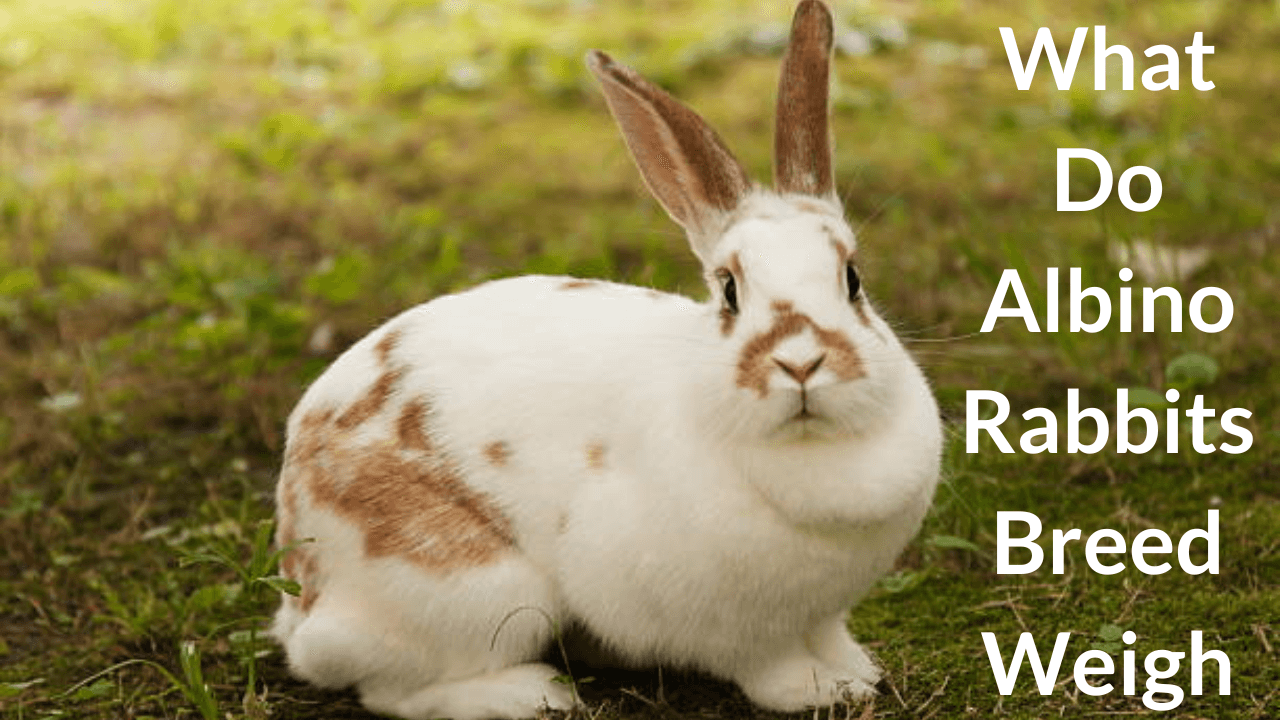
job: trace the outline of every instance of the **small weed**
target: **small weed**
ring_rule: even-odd
[[[1123,647],[1121,640],[1126,628],[1121,626],[1109,623],[1102,624],[1095,634],[1095,639],[1091,644],[1091,648],[1099,650],[1113,655],[1121,651]]]
[[[240,580],[240,596],[255,606],[260,606],[281,592],[296,596],[302,591],[297,582],[277,575],[280,558],[296,546],[273,549],[274,522],[267,520],[257,522],[253,536],[248,542],[246,559],[243,546],[235,535],[226,536],[212,535],[206,536],[204,542],[193,549],[187,549],[177,546],[182,558],[181,565],[210,564],[233,572]],[[244,697],[245,710],[252,716],[266,713],[265,692],[260,694],[258,688],[258,660],[263,651],[259,638],[259,623],[267,618],[251,616],[239,619],[238,623],[248,623],[248,629],[232,632],[228,639],[247,674]],[[200,670],[198,654],[192,659],[183,655],[183,667],[190,681],[189,663],[196,673]],[[195,652],[193,644],[190,651]],[[184,644],[184,653],[188,646]]]

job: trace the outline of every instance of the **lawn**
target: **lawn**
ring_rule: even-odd
[[[704,297],[699,269],[678,229],[647,194],[582,59],[587,48],[603,48],[679,95],[709,120],[758,179],[770,177],[772,100],[791,4],[726,1],[498,0],[201,0],[5,0],[0,3],[0,563],[0,712],[6,717],[367,717],[351,693],[318,691],[288,677],[280,650],[255,635],[279,600],[267,532],[286,416],[304,389],[343,349],[399,310],[486,279],[529,272],[601,277]],[[1157,714],[1181,718],[1280,718],[1280,368],[1274,363],[1280,343],[1280,3],[1242,0],[991,2],[835,2],[839,44],[832,95],[837,185],[860,239],[864,287],[930,375],[949,430],[943,481],[921,534],[849,622],[888,674],[873,704],[831,710],[831,717],[1076,717]],[[1069,544],[1063,573],[997,574],[997,511],[1032,511],[1050,529],[1117,530],[1128,542],[1153,527],[1173,537],[1207,526],[1210,509],[1219,512],[1219,573],[1185,574],[1095,573],[1080,543]],[[1114,419],[1118,387],[1155,409],[1245,408],[1253,446],[1241,454],[1194,452],[1191,422],[1182,416],[1180,451],[1066,453],[1068,389]],[[671,670],[612,674],[572,667],[589,718],[766,717],[729,685]],[[1122,287],[1176,287],[1185,301],[1209,285],[1229,293],[1235,314],[1223,332],[1173,331],[1162,299],[1153,332],[1067,332],[1067,267],[1117,301]],[[1063,52],[1075,28],[1099,25],[1136,55],[1135,91],[1119,90],[1119,60],[1112,59],[1107,90],[1094,90],[1092,32],[1071,90],[1057,90],[1043,59],[1031,90],[1017,90],[998,28],[1012,27],[1025,51],[1038,27],[1049,26]],[[1134,213],[1114,195],[1091,212],[1056,211],[1055,150],[1072,146],[1101,152],[1115,172],[1148,165],[1163,181],[1158,207]],[[1191,697],[1188,662],[1170,681],[1189,693],[1171,712],[1145,708],[1143,657],[1156,650],[1189,651],[1193,631],[1230,657],[1231,696],[1218,696],[1215,664],[1206,664],[1205,696]],[[1058,415],[1059,453],[1002,453],[985,433],[978,453],[966,453],[966,391],[1000,391],[1010,402],[1009,442],[1043,423],[1019,419],[1036,406]],[[1024,630],[1046,656],[1058,633],[1072,633],[1056,689],[1041,696],[1025,665],[1011,695],[1000,695],[981,633],[994,633],[1006,660]],[[1202,62],[1213,90],[1196,91],[1183,54],[1181,90],[1143,90],[1148,46],[1188,47],[1197,31],[1216,50]],[[1137,651],[1137,694],[1087,695],[1070,679],[1076,656],[1094,647],[1116,658]],[[978,332],[1005,269],[1018,270],[1043,332],[1009,318]],[[1061,331],[1046,333],[1046,268],[1060,268]],[[1099,176],[1073,164],[1072,199],[1092,196]],[[1232,439],[1214,420],[1203,431],[1211,443]]]

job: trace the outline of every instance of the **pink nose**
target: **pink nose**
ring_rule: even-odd
[[[773,358],[775,364],[798,383],[802,385],[817,372],[825,359],[825,354],[805,364],[794,364],[777,358]]]

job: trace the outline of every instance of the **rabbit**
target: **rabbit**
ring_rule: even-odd
[[[523,718],[575,706],[576,695],[541,658],[562,628],[579,628],[627,665],[688,668],[731,681],[763,709],[793,711],[872,695],[881,670],[846,628],[847,611],[887,571],[923,522],[938,478],[942,438],[938,409],[925,376],[866,297],[857,268],[856,242],[834,188],[827,102],[833,20],[821,1],[803,0],[796,11],[782,68],[777,105],[774,190],[753,183],[715,132],[693,111],[601,51],[586,58],[649,190],[683,230],[704,268],[711,299],[702,302],[645,288],[567,277],[527,276],[494,281],[408,309],[353,345],[309,387],[290,417],[276,500],[283,575],[300,582],[300,595],[284,595],[271,630],[295,676],[323,687],[355,687],[368,710],[404,718]]]

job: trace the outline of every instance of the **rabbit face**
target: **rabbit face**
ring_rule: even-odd
[[[779,81],[774,144],[774,191],[756,185],[714,130],[696,113],[645,78],[601,52],[591,51],[587,59],[648,188],[677,223],[684,227],[694,253],[702,260],[720,316],[720,330],[726,378],[699,383],[720,390],[705,421],[739,439],[797,441],[846,438],[864,433],[889,417],[895,396],[904,388],[904,369],[914,366],[899,343],[862,295],[856,266],[854,234],[843,218],[835,187],[828,113],[829,74],[834,21],[823,3],[807,0],[797,7]]]
[[[814,199],[758,195],[745,203],[741,215],[716,244],[707,273],[715,301],[719,303],[720,329],[733,355],[732,387],[725,400],[734,407],[720,410],[742,420],[733,431],[776,440],[833,439],[857,433],[881,420],[891,406],[888,401],[904,351],[864,296],[856,264],[856,239],[834,204]]]

